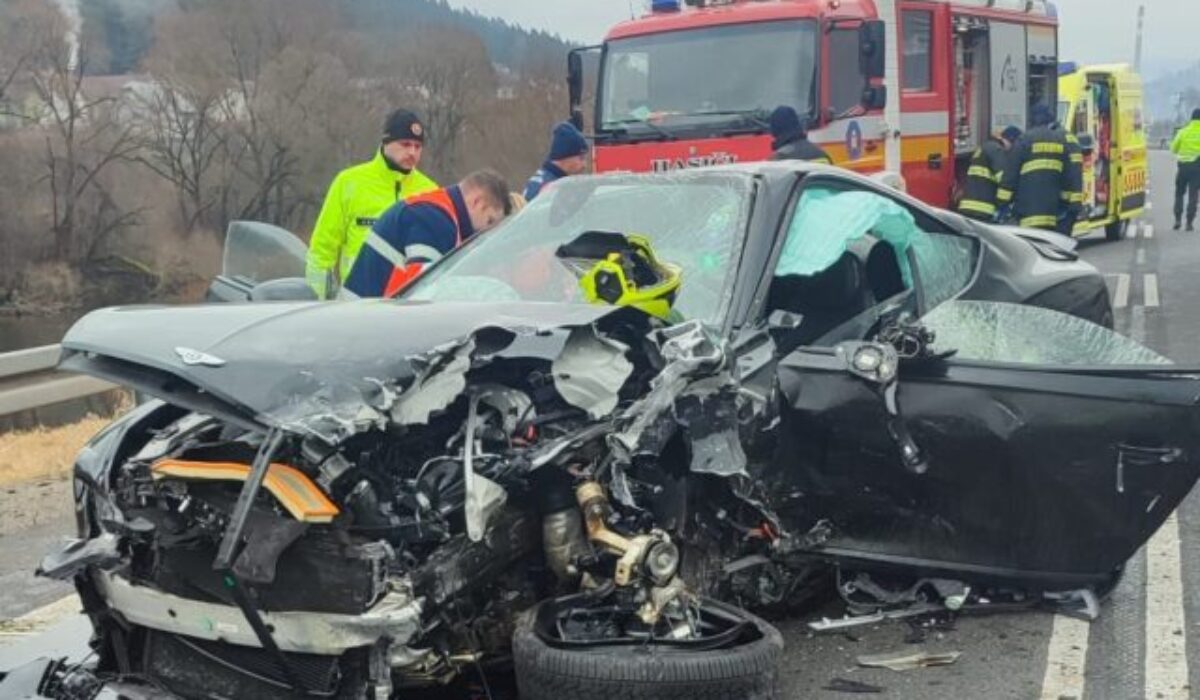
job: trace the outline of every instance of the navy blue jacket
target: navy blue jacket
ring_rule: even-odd
[[[343,287],[353,297],[391,297],[418,275],[426,265],[435,262],[474,234],[465,202],[458,187],[452,187],[408,198],[387,209],[373,226]]]
[[[527,202],[532,200],[539,195],[544,187],[562,178],[567,177],[567,173],[552,162],[546,161],[541,167],[527,182],[523,195]]]

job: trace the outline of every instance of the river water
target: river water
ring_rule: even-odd
[[[85,312],[77,311],[72,313],[49,316],[30,316],[10,317],[0,316],[0,353],[10,352],[16,350],[59,343],[66,331]]]

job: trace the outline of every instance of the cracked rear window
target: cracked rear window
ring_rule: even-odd
[[[538,196],[526,209],[499,228],[482,235],[426,273],[404,297],[409,299],[433,301],[533,301],[584,304],[577,278],[555,255],[557,247],[590,230],[648,237],[659,259],[682,267],[682,286],[673,308],[678,318],[718,323],[728,305],[748,219],[753,185],[752,176],[735,173],[683,173],[669,176],[576,177],[562,180]]]

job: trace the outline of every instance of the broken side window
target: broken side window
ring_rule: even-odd
[[[919,284],[927,309],[958,295],[969,283],[974,272],[979,244],[973,239],[937,230],[936,222],[919,222],[913,212],[898,202],[870,191],[817,186],[806,189],[790,226],[768,295],[768,313],[780,310],[801,316],[801,328],[785,345],[849,340],[857,327],[852,320]]]
[[[1019,364],[1097,366],[1134,365],[1168,365],[1172,362],[1131,339],[1078,317],[1043,308],[996,302],[955,300],[943,304],[922,319],[922,323],[935,333],[934,349],[940,352],[953,350],[958,359]]]

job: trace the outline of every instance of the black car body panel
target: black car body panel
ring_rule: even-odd
[[[63,340],[63,368],[98,376],[194,410],[222,415],[246,427],[279,425],[280,411],[301,399],[321,393],[348,392],[351,400],[367,401],[382,381],[406,387],[415,374],[410,358],[492,327],[501,335],[521,335],[526,346],[555,329],[588,326],[612,312],[597,306],[545,304],[471,304],[369,301],[361,303],[274,303],[107,309],[92,313],[73,326]],[[551,357],[564,340],[560,336],[540,352]]]
[[[801,351],[781,362],[779,379],[788,403],[783,415],[786,459],[777,472],[787,486],[806,494],[798,504],[800,520],[791,527],[803,531],[822,518],[835,526],[823,549],[833,556],[914,568],[930,574],[968,571],[991,579],[1016,578],[1053,586],[1096,584],[1127,561],[1176,507],[1200,475],[1200,376],[1185,370],[1130,368],[1041,368],[942,360],[904,367],[897,396],[900,414],[929,467],[919,475],[905,469],[888,426],[888,411],[875,387],[846,371],[844,359],[823,350]]]
[[[63,367],[122,383],[161,400],[140,407],[92,440],[75,465],[81,539],[46,561],[45,575],[74,579],[93,619],[102,672],[150,676],[184,697],[203,695],[206,682],[223,693],[290,698],[295,690],[389,694],[394,685],[446,683],[468,665],[505,657],[518,615],[548,597],[599,602],[631,620],[586,633],[646,644],[646,628],[703,637],[691,623],[704,595],[766,607],[785,604],[810,576],[843,573],[948,580],[1050,593],[1101,586],[1152,533],[1200,477],[1200,376],[1078,317],[1112,323],[1099,273],[1050,237],[977,226],[833,167],[775,163],[665,176],[573,178],[544,194],[511,223],[475,238],[436,265],[399,299],[327,303],[289,302],[111,309],[87,315],[64,338]],[[664,319],[635,309],[586,304],[553,255],[591,195],[656,204],[646,191],[700,186],[707,195],[741,197],[724,211],[612,211],[605,198],[585,230],[652,221],[646,233],[682,257],[706,243],[719,263],[685,270],[683,284],[720,286],[720,293],[677,304],[709,315]],[[810,188],[871,193],[911,212],[913,235],[942,236],[954,264],[953,287],[934,290],[938,258],[860,230],[854,243],[833,240],[833,264],[808,272],[777,272],[800,200]],[[788,276],[793,290],[830,289],[847,298],[818,323],[775,303]],[[530,260],[541,283],[525,296],[511,273]],[[439,299],[440,286],[454,280],[478,301]],[[511,260],[493,251],[524,242],[531,254]],[[319,519],[305,505],[333,504]]]

